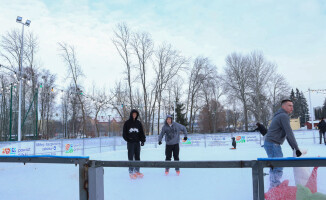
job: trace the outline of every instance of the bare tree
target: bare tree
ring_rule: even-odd
[[[122,121],[126,121],[128,119],[129,115],[128,110],[127,111],[129,101],[128,96],[128,88],[123,86],[121,82],[117,82],[115,86],[111,92],[111,94],[112,98],[110,103],[114,111],[118,112],[117,113],[120,117]]]
[[[189,124],[189,131],[193,133],[193,125],[195,121],[195,117],[197,112],[201,108],[199,104],[199,100],[198,100],[202,86],[205,80],[209,77],[211,72],[212,72],[213,68],[208,59],[209,58],[197,57],[194,62],[189,79],[188,91],[187,106],[187,111],[189,111],[189,117],[190,115],[188,126]]]
[[[223,83],[225,90],[228,94],[229,98],[234,98],[239,100],[243,105],[243,109],[245,125],[245,130],[248,131],[248,115],[247,111],[248,111],[249,96],[251,92],[250,85],[250,76],[252,72],[251,67],[249,63],[248,57],[235,53],[231,53],[233,54],[228,55],[226,59],[225,75],[223,79]]]
[[[52,118],[54,117],[55,102],[56,92],[58,92],[53,89],[55,87],[54,83],[55,85],[56,76],[51,74],[48,70],[43,70],[42,75],[41,73],[42,81],[42,82],[40,94],[40,122],[38,128],[40,133],[43,137],[44,139],[48,139],[54,137],[54,130]]]
[[[24,47],[24,51],[25,63],[26,67],[24,68],[23,93],[24,97],[22,99],[24,109],[27,102],[28,107],[30,107],[33,109],[30,109],[31,114],[28,113],[30,122],[29,126],[29,130],[26,132],[32,133],[32,132],[36,134],[37,129],[36,125],[38,121],[38,114],[37,116],[38,108],[38,99],[33,98],[35,97],[38,98],[37,90],[39,81],[40,74],[36,56],[38,52],[39,48],[38,37],[33,34],[34,33],[28,32],[30,33],[25,34],[25,39],[26,43]],[[29,97],[26,102],[25,98],[28,94]],[[22,113],[25,115],[25,108]],[[49,71],[48,74],[52,76]],[[27,91],[25,90],[27,85]],[[33,107],[30,105],[33,104]],[[29,112],[29,110],[26,111]],[[55,82],[55,77],[54,80]]]
[[[132,88],[132,81],[133,83],[131,71],[132,73],[131,54],[131,33],[129,28],[125,23],[121,23],[116,26],[116,30],[114,32],[114,37],[112,41],[116,48],[119,54],[123,60],[125,64],[126,70],[125,72],[128,84],[129,90],[129,99],[131,107],[133,107]]]
[[[173,78],[177,76],[178,73],[186,67],[187,61],[178,51],[172,49],[172,46],[167,44],[162,44],[155,53],[155,59],[157,64],[155,66],[154,70],[156,74],[156,78],[155,82],[157,83],[157,89],[156,87],[157,96],[156,94],[158,104],[157,121],[157,129],[159,132],[160,128],[160,121],[162,94],[165,89],[166,89],[168,82],[172,81]]]
[[[220,84],[220,79],[217,73],[216,66],[212,65],[207,69],[207,77],[203,82],[201,91],[201,96],[203,100],[204,106],[203,104],[203,108],[201,111],[208,114],[209,115],[204,118],[209,120],[207,120],[208,123],[208,127],[211,132],[215,131],[217,126],[216,125],[217,117],[222,116],[220,113],[221,106],[219,104],[219,98],[220,98],[222,94]],[[207,124],[206,122],[203,124]]]
[[[6,65],[7,69],[2,72],[2,76],[4,75],[7,77],[9,77],[7,82],[8,86],[2,85],[2,87],[7,87],[11,84],[18,83],[18,73],[20,64],[21,48],[21,35],[17,28],[13,30],[9,31],[4,35],[2,35],[0,46],[0,60],[2,65]],[[18,92],[16,84],[13,88],[13,94],[11,99],[8,95],[8,100],[12,99],[12,110],[18,109],[16,105],[18,105]],[[18,117],[15,113],[11,112],[12,116],[11,121],[11,127],[8,126],[8,130],[11,128],[11,133],[17,133],[18,121]],[[3,106],[8,106],[7,110],[9,116],[9,109],[10,103],[5,104],[5,99],[6,93],[2,93],[2,98]],[[7,123],[3,117],[2,124],[4,125]],[[6,84],[5,80],[1,80],[2,84]],[[8,73],[8,68],[12,72]],[[3,112],[5,112],[6,108],[3,108]],[[24,56],[23,59],[24,61]]]
[[[132,45],[133,50],[137,58],[138,63],[137,68],[139,72],[141,83],[142,90],[143,94],[144,107],[143,108],[144,112],[143,119],[145,125],[144,128],[145,133],[148,133],[150,126],[150,120],[151,116],[150,113],[150,109],[151,107],[149,106],[150,102],[148,90],[148,79],[147,81],[148,75],[149,65],[148,63],[150,60],[152,56],[154,47],[153,42],[149,34],[144,32],[140,33],[137,33],[133,34],[132,41],[131,45]]]
[[[84,103],[84,99],[81,86],[81,79],[84,75],[76,57],[76,52],[74,46],[69,45],[65,43],[58,43],[60,49],[61,55],[64,61],[67,66],[68,75],[71,79],[73,84],[75,88],[74,88],[76,96],[81,107],[82,115],[82,119],[83,133],[86,137],[86,113]]]
[[[109,104],[111,101],[111,100],[106,93],[106,90],[104,86],[104,88],[100,90],[96,90],[94,84],[93,86],[93,95],[90,97],[93,102],[92,103],[95,116],[95,118],[94,118],[97,134],[98,137],[100,137],[100,134],[98,125],[97,121],[99,113],[104,111],[107,109],[108,109]]]
[[[232,109],[227,109],[226,112],[226,124],[227,122],[228,131],[232,132],[231,127],[231,126],[233,127],[233,131],[236,132],[237,130],[238,123],[240,119],[241,115],[242,112],[240,111],[234,106]]]
[[[9,128],[10,120],[9,122],[10,108],[10,98],[9,94],[10,92],[11,86],[7,77],[6,77],[2,74],[0,74],[0,86],[1,84],[0,95],[1,100],[0,103],[1,108],[0,111],[0,141],[4,141],[8,139],[9,137]]]
[[[213,99],[209,103],[208,107],[206,104],[200,111],[199,118],[199,123],[201,131],[201,132],[206,133],[215,133],[218,131],[224,131],[224,130],[226,123],[225,116],[225,112],[221,104]]]
[[[271,109],[274,114],[280,106],[280,104],[281,100],[286,98],[289,96],[290,90],[289,85],[284,77],[285,76],[283,76],[279,74],[274,74],[271,79],[271,80],[269,84],[269,93],[271,104]]]
[[[23,138],[25,138],[25,134],[28,133],[35,132],[37,127],[33,125],[37,122],[36,115],[37,101],[34,101],[35,91],[36,86],[38,81],[38,76],[36,56],[38,51],[38,38],[32,32],[27,32],[24,37],[24,52],[21,52],[21,32],[15,29],[2,36],[2,39],[0,45],[0,58],[5,65],[16,75],[14,80],[10,82],[19,82],[19,73],[20,61],[21,53],[23,53],[22,60],[22,77],[21,75],[22,83],[22,126],[23,124],[22,133]],[[30,105],[34,102],[34,107],[29,109]],[[18,92],[19,91],[15,92],[15,96],[18,96]]]
[[[252,52],[248,58],[251,70],[250,71],[251,73],[249,78],[250,82],[249,84],[251,90],[250,99],[250,103],[249,110],[255,115],[256,121],[264,123],[266,126],[266,120],[269,114],[268,103],[267,89],[272,77],[275,72],[275,66],[267,61],[266,60],[261,52]]]
[[[71,136],[68,127],[68,123],[69,109],[70,93],[67,89],[67,91],[61,90],[61,99],[62,103],[61,104],[62,122],[63,137],[66,138],[71,138]]]
[[[21,52],[22,40],[20,31],[18,29],[14,29],[2,36],[2,41],[0,46],[2,50],[0,51],[0,55],[2,59],[10,68],[17,73],[19,71]],[[24,56],[23,59],[23,63],[25,59],[25,57]]]

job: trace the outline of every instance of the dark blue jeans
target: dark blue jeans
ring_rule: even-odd
[[[283,156],[282,150],[280,145],[275,143],[270,142],[266,140],[265,140],[264,144],[264,148],[267,154],[268,158],[282,158]],[[270,175],[269,173],[270,179],[270,188],[276,187],[277,186],[281,183],[280,180],[282,178],[283,172],[283,168],[281,167],[270,168]]]

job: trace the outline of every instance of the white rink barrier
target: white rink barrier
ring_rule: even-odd
[[[126,143],[121,136],[115,136],[113,137],[87,138],[81,139],[69,139],[47,140],[26,141],[16,142],[17,141],[9,142],[0,142],[0,155],[45,155],[68,156],[83,156],[92,154],[117,150],[126,150]],[[204,147],[208,148],[214,146],[231,146],[231,138],[235,136],[237,145],[244,145],[248,143],[255,143],[258,145],[263,145],[263,139],[259,132],[241,132],[237,133],[227,133],[205,134],[188,134],[188,141],[182,141],[183,135],[181,137],[180,144],[184,147]],[[302,142],[315,143],[319,141],[319,135],[317,131],[295,131],[295,137]],[[141,148],[158,148],[158,135],[146,136],[146,144]],[[164,147],[164,137],[163,139],[163,145]]]

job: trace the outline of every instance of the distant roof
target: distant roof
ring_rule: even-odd
[[[317,120],[314,120],[313,123],[319,123],[321,121]],[[307,121],[308,123],[312,123],[312,121]]]
[[[99,123],[102,123],[109,122],[109,118],[111,122],[117,122],[116,118],[111,116],[110,118],[107,116],[99,116],[97,119]]]

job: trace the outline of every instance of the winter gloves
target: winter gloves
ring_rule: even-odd
[[[300,157],[302,154],[300,150],[296,150],[296,153],[297,157]]]
[[[144,142],[141,142],[141,146],[144,146]]]
[[[158,144],[161,145],[162,143],[160,140]]]

